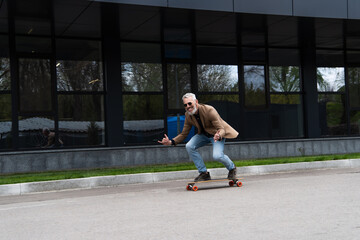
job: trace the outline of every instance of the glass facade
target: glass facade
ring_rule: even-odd
[[[163,91],[163,74],[161,60],[161,51],[160,44],[150,43],[139,43],[121,42],[121,51],[122,93],[123,115],[124,144],[128,145],[139,144],[154,144],[163,136],[164,128],[164,101],[162,93]]]
[[[2,6],[0,10],[0,150],[8,150],[13,148],[12,139],[12,104],[11,91],[12,87],[11,82],[11,76],[9,50],[8,26],[7,13],[7,3],[5,2]]]
[[[83,0],[66,1],[56,0],[3,1],[0,14],[0,150],[40,149],[48,146],[49,138],[43,134],[43,129],[50,129],[54,148],[68,148],[107,145],[107,134],[115,130],[120,139],[116,146],[157,144],[164,134],[173,137],[181,131],[184,123],[184,110],[181,98],[186,92],[194,92],[200,102],[214,106],[223,118],[240,133],[239,138],[230,141],[267,139],[302,138],[309,136],[307,125],[315,126],[321,130],[317,137],[346,136],[356,136],[360,134],[360,44],[358,20],[312,19],[314,31],[311,50],[316,62],[308,66],[303,42],[305,37],[299,34],[303,19],[298,17],[180,9],[126,4],[117,4]],[[319,114],[315,122],[307,122],[305,116],[311,114],[306,104],[310,99],[316,99],[311,103],[317,105]],[[110,123],[112,111],[121,116],[121,122]],[[314,72],[314,79],[304,79],[309,70]],[[113,46],[120,51],[113,54],[108,50]],[[108,86],[119,86],[114,94]],[[109,66],[119,72],[106,72]],[[314,91],[304,88],[310,84]],[[111,47],[103,40],[111,40]],[[105,4],[114,8],[103,8]],[[193,129],[190,136],[197,132]],[[110,78],[113,73],[116,79]]]
[[[101,42],[93,40],[67,39],[62,39],[58,38],[56,41],[56,89],[57,100],[58,120],[59,137],[62,141],[61,147],[72,146],[82,146],[105,145],[104,98],[104,92],[103,69],[101,53]]]

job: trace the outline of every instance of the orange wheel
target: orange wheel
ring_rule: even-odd
[[[238,187],[241,187],[242,186],[242,182],[240,181],[238,181],[237,184]]]
[[[197,186],[193,186],[192,190],[195,191],[199,190],[198,189],[198,187]]]
[[[234,186],[234,181],[232,179],[230,182],[229,180],[229,185],[230,187]]]

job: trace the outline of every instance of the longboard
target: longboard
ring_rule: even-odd
[[[191,191],[196,191],[198,190],[198,186],[196,186],[197,184],[213,182],[228,181],[229,186],[231,187],[235,185],[238,187],[240,187],[242,186],[242,182],[238,180],[240,180],[244,178],[229,179],[225,178],[221,178],[219,179],[214,179],[202,181],[192,182],[188,182],[186,188],[188,191],[193,190]]]

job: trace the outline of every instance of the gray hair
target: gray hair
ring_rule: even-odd
[[[186,99],[184,98],[189,98],[190,97],[194,100],[196,100],[196,95],[192,93],[187,93],[183,95],[182,100]]]

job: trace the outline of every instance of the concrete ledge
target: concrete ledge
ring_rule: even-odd
[[[63,180],[39,182],[23,183],[18,184],[0,185],[0,196],[21,195],[25,194],[52,191],[79,189],[88,189],[100,187],[114,186],[127,184],[150,183],[165,181],[185,179],[192,179],[197,176],[197,170],[192,170],[190,171],[183,171],[167,172],[134,174],[110,176]],[[238,168],[238,175],[243,176],[267,174],[281,172],[288,172],[301,170],[314,169],[345,168],[353,168],[360,167],[360,159],[349,159],[345,160],[324,161],[282,164],[257,166],[241,167]],[[228,172],[226,168],[219,168],[215,169],[209,169],[211,176],[215,178],[217,177],[226,176]]]
[[[120,147],[85,148],[77,149],[51,149],[10,152],[0,152],[0,174],[53,171],[79,169],[106,168],[146,165],[180,163],[191,162],[183,143],[176,147],[171,147],[159,145],[146,146]],[[341,154],[360,153],[360,137],[349,137],[345,138],[300,139],[256,141],[236,142],[226,142],[225,153],[233,160],[266,158],[273,157],[307,156],[320,155]],[[205,161],[213,161],[212,154],[212,149],[210,145],[199,149],[199,151]],[[248,171],[252,172],[251,167]]]

